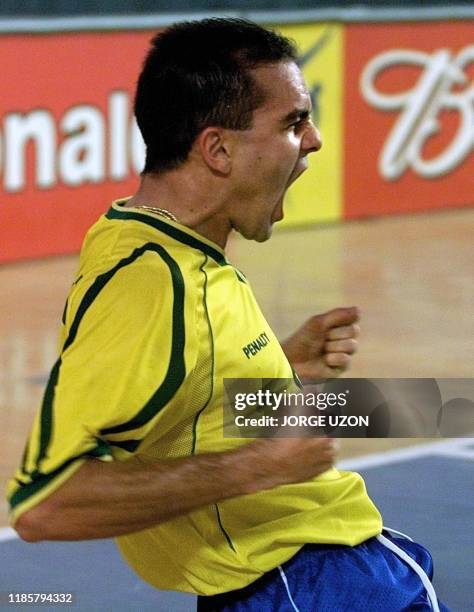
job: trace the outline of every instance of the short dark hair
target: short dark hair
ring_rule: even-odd
[[[263,92],[258,89],[249,71],[263,64],[284,61],[296,61],[297,53],[294,43],[277,33],[242,19],[214,19],[177,23],[156,36],[151,41],[152,46],[145,60],[138,82],[135,100],[135,116],[147,148],[144,172],[160,172],[176,168],[187,159],[195,139],[202,130],[213,125],[229,129],[242,130],[251,128],[253,113],[264,101]]]

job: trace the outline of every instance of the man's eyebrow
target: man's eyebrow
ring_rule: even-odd
[[[296,121],[307,120],[310,115],[310,110],[306,109],[294,109],[284,117],[281,121],[284,124],[288,124]]]

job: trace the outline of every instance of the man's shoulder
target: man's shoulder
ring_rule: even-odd
[[[175,236],[172,231],[168,232],[165,223],[163,227],[150,225],[147,218],[116,219],[110,218],[106,214],[99,218],[89,230],[84,241],[81,252],[81,261],[89,267],[102,268],[104,272],[110,270],[111,266],[125,267],[134,264],[134,270],[137,266],[149,268],[150,273],[159,273],[170,268],[179,270],[183,274],[188,276],[198,272],[202,262],[202,253],[184,240],[180,240],[180,235]]]

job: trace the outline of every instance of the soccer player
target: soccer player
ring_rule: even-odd
[[[244,276],[226,258],[224,249],[231,229],[251,240],[264,241],[270,237],[273,224],[283,218],[283,199],[288,187],[306,170],[308,155],[321,149],[320,135],[311,120],[311,102],[291,41],[245,20],[215,20],[177,24],[154,39],[138,82],[134,111],[148,151],[139,189],[133,197],[115,202],[89,231],[81,253],[79,269],[64,311],[60,357],[54,366],[18,472],[8,485],[12,524],[26,541],[116,537],[121,551],[138,574],[157,587],[201,594],[198,605],[201,610],[420,610],[438,606],[426,573],[432,572],[430,556],[420,545],[382,533],[382,521],[359,475],[334,469],[334,443],[326,438],[246,440],[225,438],[222,429],[223,378],[294,378],[294,371],[306,378],[334,377],[346,368],[355,349],[358,314],[356,308],[340,308],[312,318],[281,346],[261,313]]]

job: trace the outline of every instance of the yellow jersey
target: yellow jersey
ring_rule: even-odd
[[[58,360],[53,368],[20,467],[8,487],[12,525],[23,512],[48,496],[90,456],[105,460],[145,462],[234,448],[249,441],[223,436],[223,378],[293,378],[293,371],[280,345],[261,312],[244,275],[230,264],[221,248],[190,229],[141,209],[125,208],[121,199],[88,232],[81,252],[79,269],[64,310]],[[367,494],[361,475],[333,469],[309,481],[271,489],[213,504],[144,531],[116,538],[123,556],[141,577],[156,587],[209,595],[244,587],[294,555],[305,543],[357,544],[381,532],[381,517]]]

